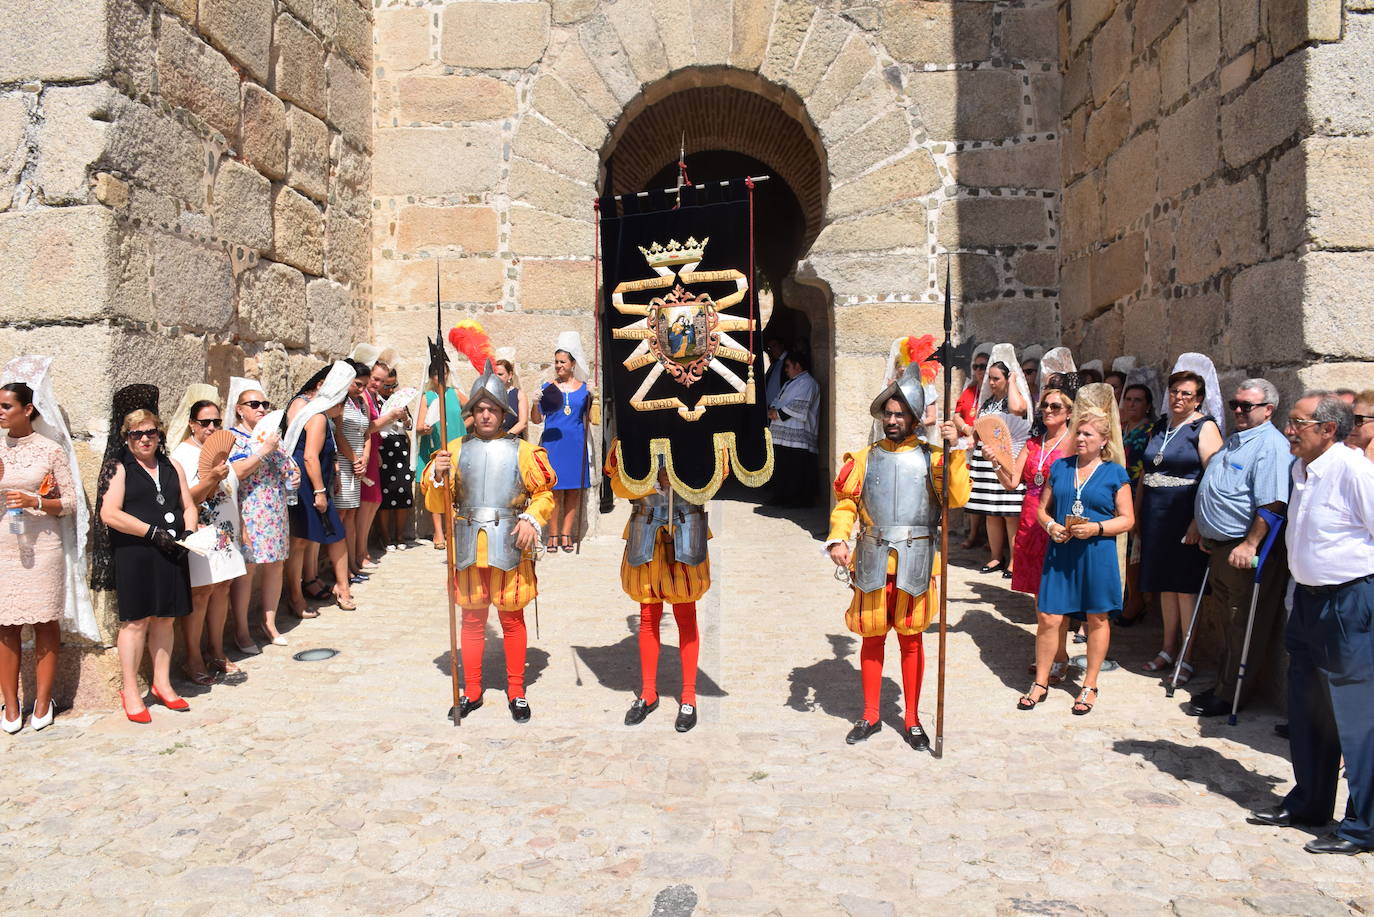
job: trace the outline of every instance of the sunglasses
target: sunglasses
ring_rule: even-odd
[[[240,406],[247,406],[253,409],[271,410],[272,405],[270,401],[262,400],[248,400],[240,402]]]
[[[1252,403],[1233,399],[1228,402],[1229,406],[1232,411],[1236,411],[1249,412],[1259,407],[1268,405],[1268,402],[1258,402]]]
[[[982,364],[973,364],[972,369],[975,371],[986,371],[988,364],[984,363]]]
[[[211,418],[202,420],[196,419],[192,419],[191,422],[203,428],[222,427],[223,421],[219,418]]]
[[[1355,420],[1355,425],[1362,425],[1369,422],[1374,421],[1374,415],[1354,414],[1353,416]]]
[[[160,430],[155,429],[149,430],[139,430],[129,431],[125,436],[130,440],[156,439],[160,434]]]
[[[1197,396],[1197,391],[1178,390],[1170,389],[1168,393],[1171,397],[1191,399]]]
[[[1043,413],[1047,414],[1064,412],[1068,409],[1064,405],[1052,402],[1043,404],[1041,409]]]

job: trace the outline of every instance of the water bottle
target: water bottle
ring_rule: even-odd
[[[8,530],[11,535],[23,535],[25,531],[25,522],[23,509],[18,507],[13,507],[6,510],[6,516],[8,523]]]
[[[298,505],[299,501],[299,494],[297,488],[288,487],[286,495],[286,503],[288,507],[292,507]]]

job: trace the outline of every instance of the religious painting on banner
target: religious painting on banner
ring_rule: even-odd
[[[742,181],[698,187],[684,186],[679,194],[671,191],[630,196],[605,200],[599,212],[602,247],[602,303],[609,374],[606,387],[613,403],[618,450],[617,471],[633,489],[642,488],[665,466],[675,492],[690,502],[705,503],[716,493],[728,473],[753,488],[766,483],[772,474],[772,450],[765,409],[754,381],[763,374],[755,293],[750,282],[752,229],[751,188]]]

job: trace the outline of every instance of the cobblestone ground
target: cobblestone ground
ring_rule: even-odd
[[[618,589],[619,538],[608,534],[542,563],[541,634],[530,645],[531,725],[514,725],[503,704],[494,615],[488,650],[488,703],[458,729],[448,724],[447,631],[440,556],[427,546],[387,557],[350,614],[333,608],[290,631],[291,647],[246,660],[247,680],[188,695],[194,710],[179,715],[154,705],[152,726],[133,726],[119,714],[60,717],[51,730],[0,737],[0,897],[5,915],[55,912],[130,914],[806,914],[895,915],[939,904],[956,914],[1337,914],[1374,912],[1374,857],[1314,857],[1300,850],[1306,834],[1245,825],[1246,810],[1277,801],[1292,776],[1270,715],[1259,711],[1234,728],[1187,718],[1148,677],[1123,670],[1103,676],[1101,702],[1091,717],[1071,717],[1069,688],[1029,714],[1013,710],[1031,652],[1031,606],[996,579],[967,572],[982,558],[959,556],[951,589],[946,757],[938,761],[901,743],[896,681],[888,685],[883,730],[861,747],[844,746],[843,735],[860,710],[856,644],[841,624],[845,593],[818,552],[819,513],[799,522],[759,514],[747,504],[721,502],[713,509],[715,587],[704,605],[700,726],[678,736],[671,701],[636,729],[620,725],[637,683],[632,606]],[[1159,637],[1141,628],[1121,632],[1113,655],[1138,665]],[[930,635],[923,721],[933,727],[935,635]],[[665,647],[660,688],[670,698],[678,686],[676,650]],[[341,650],[334,660],[301,664],[287,654],[318,645]],[[667,615],[664,644],[677,644]]]

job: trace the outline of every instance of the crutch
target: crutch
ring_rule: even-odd
[[[1171,678],[1166,688],[1166,697],[1173,698],[1178,683],[1178,679],[1196,626],[1201,605],[1210,573],[1210,566],[1204,573],[1204,577],[1198,592],[1194,610]]]
[[[1237,725],[1239,703],[1246,673],[1248,656],[1259,595],[1260,581],[1264,563],[1285,520],[1286,519],[1262,508],[1258,511],[1269,526],[1268,532],[1255,559],[1255,569],[1252,586],[1252,595],[1247,623],[1234,692],[1232,711],[1228,718],[1228,725],[1233,726]]]

